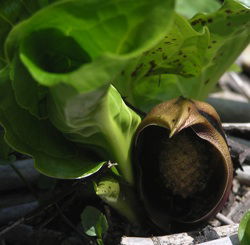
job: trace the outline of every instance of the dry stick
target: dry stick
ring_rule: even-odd
[[[53,220],[59,215],[61,214],[58,212],[57,212],[52,216],[50,217],[41,224],[39,228],[41,229],[48,225]],[[68,206],[66,205],[71,202],[72,202],[73,198],[71,198],[70,201],[66,201],[63,205],[64,206],[60,209],[63,210],[65,210],[63,209]],[[52,207],[53,207],[58,203],[55,202],[50,205]]]
[[[55,206],[60,215],[66,224],[72,228],[80,237],[82,239],[86,242],[90,242],[92,239],[88,237],[83,233],[80,232],[72,223],[63,213],[57,203],[56,202]]]
[[[40,225],[40,229],[46,226],[47,225],[59,215],[60,214],[56,213],[54,215],[50,217],[41,224],[43,225]],[[79,184],[76,182],[74,182],[71,187],[75,187],[73,189],[73,191],[70,187],[70,190],[69,188],[70,192],[63,196],[62,197],[61,199],[65,198],[66,196],[71,194],[75,189],[76,184]],[[51,204],[47,206],[47,210],[49,207],[53,207],[60,199],[57,199],[50,203]]]
[[[222,123],[223,128],[225,131],[229,130],[233,130],[233,129],[241,131],[249,131],[250,133],[250,123]]]
[[[56,213],[54,214],[45,220],[39,227],[39,229],[43,229],[45,227],[55,219],[55,218],[60,214]]]
[[[72,223],[63,213],[63,211],[62,211],[64,207],[62,208],[59,207],[57,203],[58,202],[55,202],[51,205],[54,205],[56,208],[59,214],[65,222],[67,224],[80,236],[80,238],[86,242],[88,242],[92,241],[92,239],[79,231]],[[40,228],[45,226],[51,222],[58,214],[56,212],[56,214],[44,223]],[[73,202],[72,201],[74,197],[67,201],[67,203]],[[74,186],[78,183],[76,182],[71,186]],[[66,205],[65,204],[64,202],[64,205],[65,206],[68,206]]]
[[[22,218],[18,220],[11,225],[7,227],[1,231],[0,232],[0,238],[2,236],[9,231],[17,226],[21,224],[25,221],[25,219],[23,216]]]
[[[35,210],[18,220],[12,224],[6,227],[7,228],[0,227],[0,237],[7,232],[18,225],[31,220],[39,215],[47,209],[53,205],[58,201],[62,199],[73,192],[74,190],[75,192],[76,184],[78,182],[76,182],[72,184],[71,188],[68,189],[70,190],[65,190],[63,191],[54,198],[54,200],[53,200],[48,203],[46,203],[39,207]],[[72,188],[73,187],[75,188]]]
[[[216,219],[217,219],[221,222],[227,225],[230,225],[235,223],[230,219],[222,214],[223,213],[219,213],[216,215]]]

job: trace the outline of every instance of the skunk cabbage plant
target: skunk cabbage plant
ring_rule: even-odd
[[[136,187],[139,180],[135,172],[137,162],[132,162],[133,137],[141,121],[138,111],[148,112],[159,103],[181,96],[196,100],[203,100],[213,88],[218,79],[231,65],[250,40],[250,9],[235,0],[228,0],[219,8],[217,3],[215,12],[197,14],[190,19],[182,15],[179,7],[175,10],[175,0],[33,0],[0,0],[0,123],[5,132],[4,139],[12,149],[34,158],[36,168],[45,175],[60,178],[83,178],[96,173],[107,161],[118,164],[112,168],[116,183],[127,186],[118,190],[128,189],[135,193],[129,196],[136,199]],[[96,190],[107,203],[112,199],[112,206],[120,210],[119,203],[129,208],[130,198],[108,198],[96,182]],[[230,180],[231,170],[226,169],[227,161],[222,160],[221,171],[230,171],[225,173],[225,181]],[[208,140],[209,150],[219,152],[221,148],[215,143]],[[222,181],[220,194],[224,197],[230,185]],[[186,132],[193,137],[200,137],[193,129]],[[195,192],[191,190],[189,194],[179,194],[184,198]],[[177,144],[174,140],[165,144],[173,146]],[[213,202],[217,205],[220,199],[216,197]],[[221,135],[218,142],[224,142]],[[102,180],[102,185],[106,186],[106,181]],[[199,138],[193,147],[198,146]],[[204,212],[213,212],[208,208]],[[113,200],[123,200],[117,203]]]

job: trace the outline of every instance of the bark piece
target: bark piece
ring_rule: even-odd
[[[124,245],[174,245],[172,244],[179,245],[180,245],[203,244],[198,242],[193,238],[198,236],[199,232],[195,231],[197,232],[183,233],[175,234],[171,235],[155,237],[146,238],[138,237],[122,237],[121,243],[119,244]],[[214,228],[210,228],[210,233],[213,237],[215,232],[219,238],[224,238],[221,240],[222,239],[213,240],[214,243],[207,243],[210,245],[214,244],[223,245],[229,244],[232,245],[239,245],[238,238],[234,236],[237,234],[238,228],[238,224],[232,224],[234,225],[230,225],[222,226]],[[206,234],[204,238],[205,238],[210,235],[208,234]],[[223,242],[227,242],[228,243],[223,243]]]

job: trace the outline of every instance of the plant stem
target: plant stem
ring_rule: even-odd
[[[131,147],[134,134],[141,120],[139,116],[135,112],[125,105],[126,104],[122,101],[121,108],[123,108],[122,114],[125,114],[125,117],[129,117],[124,128],[121,127],[122,121],[124,118],[118,114],[116,117],[107,117],[107,115],[112,115],[111,109],[109,104],[115,103],[118,92],[113,88],[108,91],[109,95],[110,101],[107,101],[100,110],[99,116],[101,121],[103,117],[107,119],[103,122],[101,130],[106,139],[106,142],[108,142],[110,155],[113,159],[108,159],[114,161],[118,164],[117,168],[120,173],[127,182],[132,186],[134,185],[134,177],[131,159]]]
[[[104,245],[102,238],[97,238],[97,244],[100,245]]]
[[[140,205],[138,200],[138,196],[135,191],[135,189],[130,186],[122,181],[122,179],[117,176],[112,175],[110,174],[101,177],[94,182],[94,188],[97,195],[106,203],[116,210],[123,216],[127,218],[131,223],[138,223],[136,224],[142,223],[143,217],[142,213],[142,209]]]

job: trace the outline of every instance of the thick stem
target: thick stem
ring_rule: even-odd
[[[115,118],[108,116],[113,114],[108,111],[112,109],[108,106],[104,105],[99,115],[100,119],[106,118],[105,122],[103,122],[101,130],[104,136],[109,147],[106,147],[110,153],[110,155],[113,159],[108,160],[114,160],[118,165],[117,167],[119,172],[127,183],[129,183],[132,187],[134,184],[134,176],[131,159],[131,147],[134,134],[141,120],[139,116],[136,113],[126,106],[122,109],[124,110],[120,113],[126,113],[130,117],[125,123],[125,127],[122,122],[123,118],[118,115]],[[117,92],[116,90],[110,90],[110,93]],[[112,96],[110,96],[110,100],[112,100]],[[120,103],[124,103],[123,101]]]
[[[120,137],[113,138],[109,138],[108,141],[110,144],[110,149],[114,158],[118,165],[117,167],[120,173],[127,182],[132,186],[134,185],[134,176],[132,168],[132,164],[131,160],[130,151],[131,140],[126,141],[124,138],[124,135],[121,134]],[[113,129],[118,125],[114,125],[110,128],[114,128]],[[120,132],[118,128],[116,132]]]

